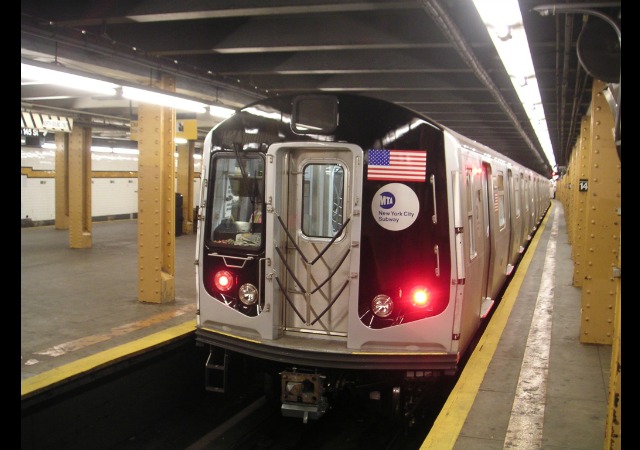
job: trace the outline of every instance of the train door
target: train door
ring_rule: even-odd
[[[352,244],[360,239],[360,208],[362,169],[362,150],[357,146],[345,144],[320,145],[315,143],[273,144],[267,155],[267,227],[266,256],[271,265],[271,288],[266,291],[267,303],[273,304],[280,312],[282,331],[287,335],[320,334],[339,338],[347,336],[349,302],[357,303],[358,282],[356,277],[359,267],[359,247]]]
[[[490,227],[491,205],[493,204],[492,187],[492,169],[489,164],[483,163],[481,186],[481,198],[479,203],[482,209],[481,214],[479,218],[482,222],[482,233],[480,237],[483,249],[482,260],[483,273],[482,278],[482,294],[481,317],[485,317],[493,305],[493,301],[490,294],[491,284],[491,275],[492,267],[491,263],[492,257],[492,251]]]
[[[525,236],[527,241],[531,239],[531,235],[533,228],[532,209],[530,194],[530,175],[527,174],[523,179],[523,196],[524,218],[524,226]]]
[[[514,175],[511,169],[507,169],[507,188],[505,192],[507,196],[506,201],[507,206],[506,210],[509,216],[507,220],[509,224],[509,240],[508,261],[506,274],[511,275],[515,264],[519,256],[520,238],[520,222],[519,203],[516,198],[515,181]]]

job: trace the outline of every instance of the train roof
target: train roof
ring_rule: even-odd
[[[245,106],[238,113],[214,127],[215,134],[212,143],[220,147],[231,147],[234,143],[251,144],[258,142],[269,144],[286,140],[332,141],[356,143],[363,148],[384,147],[384,136],[396,137],[420,124],[427,124],[443,137],[445,131],[456,138],[463,145],[504,160],[515,166],[522,166],[499,151],[469,138],[410,108],[381,99],[353,93],[334,93],[298,92],[261,99]],[[335,128],[325,132],[297,133],[291,127],[296,115],[296,103],[299,98],[313,99],[333,99],[337,107],[337,116]],[[252,128],[258,130],[258,136],[245,134],[245,130]],[[313,104],[319,109],[325,107],[318,104]]]

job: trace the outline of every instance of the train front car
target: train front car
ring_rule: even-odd
[[[452,272],[452,253],[457,249],[449,199],[452,183],[447,177],[457,157],[446,158],[443,130],[411,111],[383,101],[351,95],[304,95],[276,97],[249,106],[211,130],[204,144],[197,275],[198,285],[197,341],[218,349],[274,362],[279,368],[283,415],[316,419],[327,410],[330,394],[336,387],[336,380],[367,375],[398,384],[456,372],[461,346],[459,327],[463,299],[456,294],[457,275]],[[208,361],[208,370],[225,369],[225,364]]]

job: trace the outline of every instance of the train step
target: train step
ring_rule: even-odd
[[[205,390],[213,392],[222,393],[226,392],[228,377],[229,355],[227,351],[210,346],[209,349],[209,354],[205,366]]]

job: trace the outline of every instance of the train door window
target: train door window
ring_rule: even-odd
[[[261,246],[264,185],[264,158],[257,153],[244,155],[237,159],[234,153],[220,153],[214,156],[212,172],[214,176],[211,195],[210,230],[212,242],[217,245],[241,246],[245,248],[257,248]]]
[[[502,172],[498,172],[497,176],[495,177],[494,194],[496,197],[498,212],[498,224],[500,229],[504,229],[506,222],[505,202],[504,179],[504,175]]]
[[[305,165],[303,177],[304,182],[303,186],[302,211],[302,230],[305,235],[312,237],[321,237],[332,238],[342,226],[343,222],[344,168],[336,164],[314,164]]]
[[[473,172],[471,168],[466,168],[466,187],[467,221],[467,225],[466,227],[468,231],[469,241],[469,247],[470,259],[474,259],[477,255],[476,239],[475,234],[474,217],[473,210],[474,212],[473,179]]]

